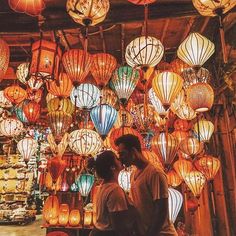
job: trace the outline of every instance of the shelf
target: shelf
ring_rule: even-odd
[[[86,229],[90,230],[94,228],[93,226],[87,227],[83,227],[82,225],[76,226],[74,227],[69,225],[65,226],[57,225],[53,225],[53,226],[48,224],[45,224],[41,225],[41,228],[50,228],[65,229]]]

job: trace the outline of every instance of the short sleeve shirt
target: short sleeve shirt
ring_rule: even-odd
[[[124,191],[121,188],[117,183],[107,183],[102,185],[98,191],[98,192],[96,200],[96,218],[95,227],[100,230],[113,230],[109,215],[109,213],[123,211],[128,209],[127,203]]]

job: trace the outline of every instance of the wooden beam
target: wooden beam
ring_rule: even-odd
[[[166,34],[170,21],[170,19],[166,19],[163,29],[162,34],[160,41],[163,43],[165,38]]]
[[[200,35],[201,33],[202,35],[205,30],[209,22],[210,18],[211,17],[205,17],[203,24],[200,29],[199,31]]]
[[[195,20],[195,17],[191,17],[189,20],[185,30],[179,43],[180,44],[181,44],[183,40],[187,37],[190,32],[192,27]]]

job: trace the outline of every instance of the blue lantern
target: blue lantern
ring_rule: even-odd
[[[90,113],[91,118],[97,131],[101,136],[104,139],[116,121],[118,112],[114,108],[109,105],[105,104],[103,104],[93,108]]]
[[[80,191],[81,196],[86,197],[88,196],[94,183],[94,176],[90,174],[86,173],[79,175],[75,182],[78,188],[79,193]]]

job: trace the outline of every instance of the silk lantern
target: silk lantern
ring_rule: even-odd
[[[84,173],[79,175],[75,182],[81,195],[81,196],[86,197],[88,196],[91,190],[94,183],[94,176],[90,174],[86,173]]]
[[[189,136],[189,132],[185,131],[177,130],[172,133],[171,133],[176,139],[177,137],[177,139],[179,143],[179,144]]]
[[[178,94],[174,100],[171,104],[170,108],[173,113],[177,113],[176,112],[182,105],[183,103],[184,105],[185,97],[185,91],[182,89]]]
[[[179,147],[181,151],[189,156],[193,156],[199,153],[203,150],[203,143],[199,142],[199,140],[195,138],[191,137],[189,137],[185,139],[180,143]]]
[[[72,103],[70,99],[66,98],[63,98],[61,99],[57,97],[58,98],[54,98],[50,100],[47,104],[48,112],[52,112],[61,111],[66,112],[64,113],[72,115],[75,109],[75,107],[73,103]]]
[[[183,73],[185,69],[189,68],[189,65],[184,62],[178,58],[175,58],[177,59],[173,60],[170,64],[173,71],[173,72],[178,74],[182,76],[182,72]]]
[[[186,175],[186,174],[190,173],[193,167],[192,162],[184,159],[180,159],[175,162],[174,161],[173,167],[175,171],[179,176],[182,179],[184,179]]]
[[[15,106],[14,110],[17,118],[22,122],[24,123],[28,123],[28,121],[23,111],[23,107],[26,103],[27,105],[27,102],[29,101],[25,100],[24,101],[20,103],[16,106]]]
[[[59,213],[59,203],[58,199],[56,195],[52,195],[48,197],[45,202],[43,208],[43,218],[48,222],[52,219],[54,219],[58,217]]]
[[[23,130],[23,126],[22,122],[16,119],[12,118],[6,118],[0,122],[0,131],[1,135],[9,137],[13,137],[19,135]]]
[[[118,98],[114,91],[107,87],[104,87],[101,91],[100,103],[103,104],[107,104],[113,107],[115,107],[117,104]]]
[[[142,150],[142,153],[145,158],[157,169],[160,170],[160,169],[163,170],[163,167],[161,162],[159,158],[155,153],[150,151],[146,149]]]
[[[13,106],[13,105],[10,100],[6,98],[4,94],[4,90],[2,91],[0,91],[0,106],[3,108],[9,108]]]
[[[191,120],[195,118],[196,117],[196,113],[187,103],[183,103],[176,111],[177,112],[175,112],[177,116],[181,119],[186,120]]]
[[[69,220],[70,227],[71,226],[75,226],[79,225],[81,216],[80,215],[80,211],[78,209],[74,209],[70,211]]]
[[[6,73],[8,68],[10,56],[10,50],[8,44],[2,39],[0,39],[0,53],[1,51],[0,60],[0,83]]]
[[[23,111],[29,123],[35,123],[38,119],[40,116],[40,106],[37,102],[33,101],[30,101],[23,106]]]
[[[10,101],[14,104],[17,104],[21,102],[27,97],[27,93],[26,92],[24,89],[17,85],[12,85],[4,89],[4,96]]]
[[[117,128],[124,127],[122,126],[131,127],[133,124],[133,118],[131,114],[126,110],[122,109],[121,108],[118,112],[117,118],[115,124],[114,122],[114,127]]]
[[[167,181],[169,186],[175,187],[179,186],[182,182],[182,180],[179,176],[174,170],[170,170],[169,172],[168,170],[167,177]]]
[[[30,63],[26,62],[25,63],[21,63],[17,68],[16,72],[16,76],[19,81],[24,84],[27,84],[27,79],[29,72],[29,67]]]
[[[131,185],[130,179],[131,175],[131,171],[126,169],[124,169],[120,171],[118,177],[118,182],[120,186],[124,191],[128,193],[130,191]]]
[[[69,220],[69,208],[68,204],[61,204],[59,209],[58,222],[60,225],[65,226],[66,226]]]
[[[197,136],[201,142],[209,142],[210,139],[214,131],[214,124],[210,121],[202,119],[203,120],[201,120],[194,124],[193,129],[194,132]]]

